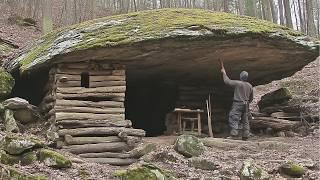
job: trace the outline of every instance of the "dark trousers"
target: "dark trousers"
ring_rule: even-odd
[[[233,136],[238,136],[239,126],[240,121],[241,121],[243,125],[242,130],[243,130],[242,135],[244,137],[248,137],[250,132],[250,127],[248,117],[249,111],[248,104],[246,104],[242,102],[233,102],[232,108],[229,114],[229,125],[231,129],[230,133],[232,137]]]

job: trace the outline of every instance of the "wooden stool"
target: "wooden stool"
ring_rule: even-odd
[[[178,132],[181,133],[181,130],[184,131],[186,126],[186,121],[191,121],[191,128],[193,131],[194,127],[194,121],[198,120],[197,121],[197,125],[198,135],[201,136],[201,113],[205,112],[204,111],[199,109],[194,110],[188,109],[175,108],[174,112],[178,113],[177,114],[178,128]],[[182,113],[195,114],[198,116],[196,118],[182,117]],[[182,127],[182,123],[183,125],[183,130]]]

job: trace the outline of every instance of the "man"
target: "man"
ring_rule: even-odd
[[[234,88],[234,92],[232,108],[229,114],[229,125],[231,129],[230,134],[232,139],[238,136],[238,131],[239,121],[242,120],[243,127],[242,128],[242,140],[247,140],[250,132],[249,119],[248,121],[249,109],[249,103],[251,103],[253,99],[253,89],[251,84],[247,82],[248,77],[248,73],[246,71],[242,71],[240,74],[240,81],[238,80],[230,80],[226,73],[223,63],[224,62],[220,62],[221,64],[221,72],[223,76],[224,83]]]

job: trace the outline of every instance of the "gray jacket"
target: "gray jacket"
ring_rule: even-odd
[[[224,73],[223,74],[223,79],[225,83],[226,84],[234,88],[234,95],[233,100],[239,102],[252,102],[253,98],[253,90],[252,85],[248,82],[237,80],[230,80],[228,76]]]

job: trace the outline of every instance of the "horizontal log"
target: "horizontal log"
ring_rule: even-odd
[[[100,153],[91,153],[79,154],[80,157],[85,158],[119,158],[123,159],[132,157],[132,155],[128,153],[123,153],[107,152],[104,152]]]
[[[125,98],[123,97],[114,97],[110,99],[113,101],[120,102],[124,102],[125,100]]]
[[[60,128],[61,129],[70,129],[86,127],[132,127],[132,122],[128,120],[113,121],[103,120],[65,120],[61,121],[58,121],[57,124]]]
[[[125,142],[110,142],[112,143],[107,143],[89,144],[79,145],[63,146],[63,149],[74,154],[92,153],[105,152],[118,152],[131,150]]]
[[[84,159],[90,162],[98,163],[103,164],[107,164],[117,166],[127,166],[136,162],[137,162],[137,159],[129,159],[113,158],[86,158]]]
[[[58,99],[56,102],[56,106],[62,106],[83,107],[105,107],[118,108],[122,108],[124,107],[124,103],[123,102],[109,101],[103,101],[95,102],[89,101],[71,100],[64,100]]]
[[[114,99],[118,98],[120,99],[124,99],[125,95],[125,93],[91,93],[75,94],[67,94],[57,93],[57,97],[58,99],[75,98],[83,98],[87,97],[104,98],[110,98],[111,100]],[[117,101],[116,99],[115,101]]]
[[[71,145],[78,145],[89,144],[106,143],[116,142],[120,142],[122,141],[119,137],[115,136],[99,137],[73,137],[70,135],[65,135],[65,140],[66,144]]]
[[[255,117],[255,118],[250,120],[250,125],[251,129],[261,129],[272,128],[272,129],[277,131],[286,130],[291,130],[297,127],[301,124],[300,122],[290,121],[281,119],[277,119],[270,117]]]
[[[90,82],[105,81],[125,81],[126,79],[126,77],[124,76],[113,76],[115,75],[109,76],[96,76],[92,75],[92,77],[91,75],[89,79],[90,81]]]
[[[126,91],[126,86],[114,86],[112,87],[100,87],[94,88],[76,87],[58,87],[57,90],[58,93],[67,94],[77,94],[94,93],[122,93]]]
[[[80,87],[81,85],[81,81],[70,81],[62,82],[58,81],[57,84],[58,87]]]
[[[275,112],[271,114],[271,118],[272,117],[280,119],[286,119],[291,120],[295,121],[294,120],[298,121],[302,119],[301,118],[299,114],[300,113],[291,113],[279,112]]]
[[[125,113],[125,109],[123,108],[101,108],[83,107],[71,107],[59,106],[55,106],[56,113],[57,112],[70,112],[83,113],[87,113],[104,114],[123,114]]]
[[[105,69],[93,70],[85,70],[85,71],[82,69],[71,69],[65,68],[61,68],[57,70],[57,73],[61,74],[74,75],[80,75],[85,72],[86,72],[90,75],[115,75],[119,73],[118,71],[120,70],[112,70],[112,68]],[[125,74],[120,74],[123,75]]]
[[[112,121],[123,120],[125,119],[125,115],[121,114],[102,114],[84,113],[69,113],[60,112],[56,113],[56,119],[57,121],[68,120],[108,120]]]
[[[99,87],[103,87],[118,86],[124,86],[126,85],[126,81],[98,81],[94,82],[90,82],[89,85],[90,88]]]
[[[69,135],[74,136],[96,135],[117,135],[121,132],[125,132],[126,133],[130,136],[136,136],[141,137],[145,136],[145,131],[141,129],[126,128],[118,127],[96,127],[92,128],[86,128],[68,129],[62,129],[58,130],[58,134],[61,136]]]

